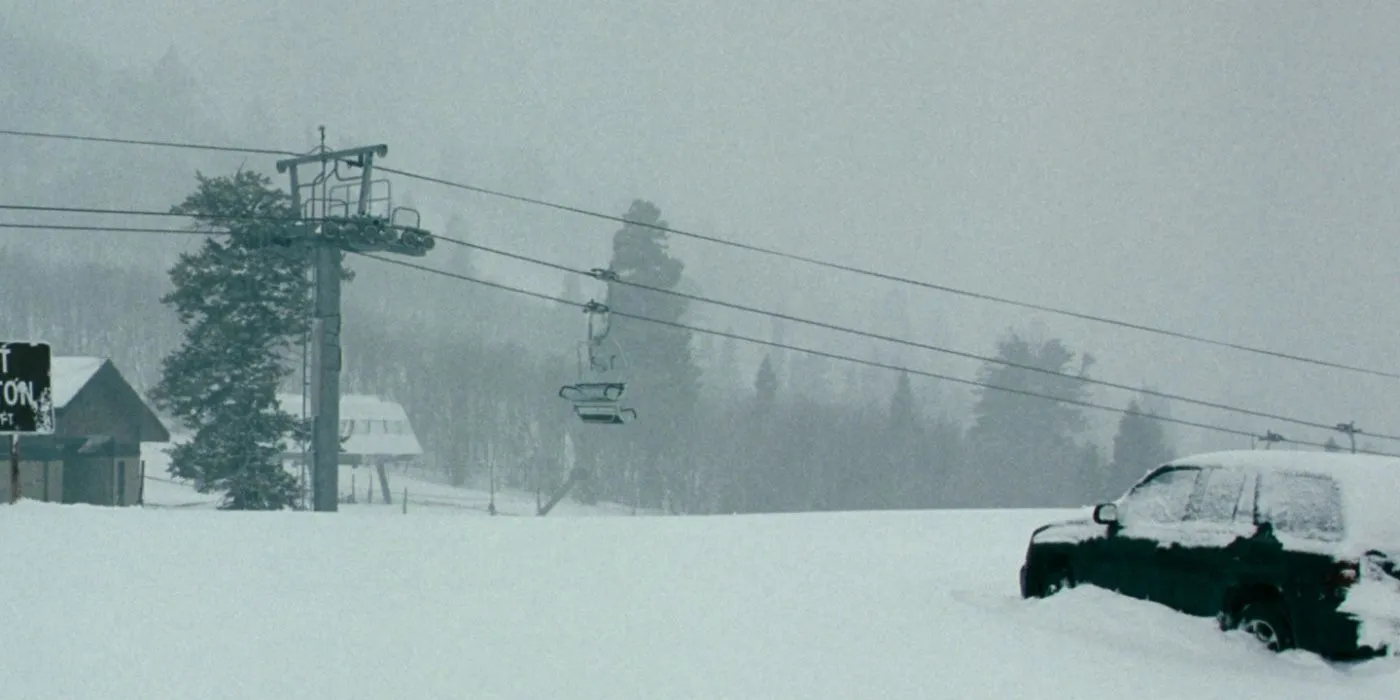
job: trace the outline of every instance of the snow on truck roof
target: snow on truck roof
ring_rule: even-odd
[[[1371,455],[1290,450],[1236,450],[1185,456],[1167,463],[1173,465],[1242,469],[1266,474],[1271,472],[1328,476],[1339,486],[1342,501],[1345,536],[1348,541],[1365,546],[1387,545],[1400,548],[1400,458]]]
[[[1400,458],[1373,455],[1293,450],[1233,450],[1191,455],[1172,460],[1169,464],[1253,469],[1264,471],[1283,471],[1338,475],[1344,478],[1380,479],[1381,485],[1390,480],[1400,479]]]

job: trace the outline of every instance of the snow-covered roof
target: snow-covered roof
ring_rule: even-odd
[[[407,414],[400,404],[377,396],[350,394],[341,396],[341,418],[345,420],[355,420],[368,419],[373,420],[408,421]]]
[[[80,356],[54,356],[51,365],[51,396],[55,410],[64,408],[93,377],[107,361],[105,358]]]
[[[350,434],[344,446],[345,453],[357,455],[416,456],[423,453],[406,412],[399,403],[372,395],[342,394],[340,404],[340,431],[342,435]],[[278,400],[283,410],[297,416],[301,416],[302,398],[301,394],[278,394]]]
[[[1259,472],[1294,473],[1330,476],[1340,487],[1347,540],[1356,544],[1370,546],[1400,546],[1400,501],[1395,500],[1400,492],[1400,458],[1358,454],[1287,450],[1235,450],[1187,456],[1173,460],[1171,464],[1236,468]]]

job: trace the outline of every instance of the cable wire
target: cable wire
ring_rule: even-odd
[[[827,322],[624,280],[616,279],[617,283],[639,289],[736,310],[905,346],[1051,376],[1229,412],[1327,431],[1335,430],[1335,426],[1307,420],[1214,402],[1173,393],[1131,386],[1106,380],[1071,375],[1049,369],[838,325]],[[134,233],[180,235],[213,235],[207,231],[129,227],[104,227],[77,225],[0,223],[0,229],[20,229],[110,233]],[[585,277],[596,278],[591,272],[525,255],[436,234],[437,239],[460,246]],[[1381,433],[1367,433],[1371,438],[1400,442],[1400,436]]]
[[[680,236],[870,277],[990,302],[1032,310],[1255,354],[1352,372],[1400,380],[1400,373],[1315,358],[1248,345],[1081,312],[928,282],[760,246],[639,221],[540,199],[512,194],[376,164],[379,171],[476,193],[589,217],[648,228]],[[296,152],[279,149],[253,148],[182,142],[87,136],[75,134],[0,129],[0,135],[148,146],[285,156],[302,155]]]
[[[13,229],[70,232],[119,233],[159,234],[208,236],[217,234],[216,232],[181,229],[173,229],[130,227],[48,224],[12,223],[0,223],[0,229]]]
[[[264,155],[287,155],[294,156],[299,154],[283,150],[204,144],[198,143],[88,136],[84,135],[46,132],[0,129],[0,135],[10,136],[118,144],[227,152]]]
[[[1089,402],[994,385],[967,379],[819,350],[676,322],[623,312],[611,311],[612,315],[658,325],[796,352],[970,386],[1040,399],[1095,410],[1118,414],[1129,415],[1242,437],[1258,438],[1255,434],[1244,430]],[[586,308],[586,304],[551,295],[413,263],[383,257],[370,253],[355,254],[389,264],[400,266],[555,303],[581,308]],[[1315,447],[1327,447],[1322,443],[1283,439],[1291,444]],[[1392,457],[1400,456],[1387,453],[1358,450],[1373,455]]]
[[[1206,337],[1201,335],[1156,327],[1068,309],[1018,300],[905,277],[770,248],[625,218],[536,198],[522,196],[375,164],[379,171],[476,193],[604,220],[642,227],[680,236],[869,277],[985,301],[1027,309],[1235,350],[1368,375],[1400,379],[1400,373],[1315,358]]]
[[[134,216],[173,217],[219,221],[254,221],[287,223],[304,222],[315,222],[323,219],[260,215],[243,215],[189,214],[172,211],[83,207],[7,204],[0,204],[0,209],[7,210],[55,213],[71,213]]]
[[[1136,387],[1115,382],[1067,374],[1050,369],[857,329],[817,320],[634,282],[618,278],[613,280],[619,284],[644,290],[736,310],[915,348],[1057,377],[1189,404],[1317,429],[1332,431],[1336,429],[1334,425],[1239,407],[1162,391]],[[596,279],[596,275],[583,270],[529,256],[435,234],[438,240],[524,262]],[[1400,435],[1390,435],[1379,433],[1367,433],[1370,437],[1392,441],[1400,441]]]

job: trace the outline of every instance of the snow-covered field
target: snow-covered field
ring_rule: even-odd
[[[408,518],[298,513],[233,513],[181,508],[111,509],[26,502],[0,509],[0,575],[5,601],[0,610],[0,697],[135,700],[206,698],[388,699],[473,698],[968,698],[1094,700],[1400,698],[1400,669],[1392,659],[1346,668],[1300,653],[1273,656],[1205,621],[1087,588],[1033,603],[1017,598],[1016,572],[1031,527],[1065,513],[988,511],[721,517],[483,518],[448,509],[412,509]]]
[[[433,481],[417,469],[392,467],[387,472],[393,504],[384,505],[376,472],[370,468],[341,466],[339,478],[339,491],[342,496],[355,494],[355,503],[345,503],[338,506],[343,512],[358,514],[379,514],[402,513],[402,498],[407,493],[410,513],[426,510],[448,510],[486,516],[493,496],[489,490],[457,487]],[[200,494],[188,483],[173,479],[168,472],[169,461],[165,444],[148,443],[142,445],[142,457],[145,467],[143,502],[152,507],[189,509],[214,509],[220,499],[217,495]],[[555,506],[548,517],[634,515],[632,507],[612,503],[584,504],[578,502],[570,495]],[[502,516],[533,516],[536,512],[536,494],[499,489],[493,497],[497,513]],[[551,493],[545,492],[542,500],[548,501]]]

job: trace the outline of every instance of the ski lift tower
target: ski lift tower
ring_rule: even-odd
[[[421,257],[435,246],[432,235],[420,227],[418,211],[393,207],[387,180],[374,181],[372,170],[374,158],[387,156],[387,145],[382,144],[331,151],[322,145],[308,154],[276,162],[277,172],[289,174],[292,203],[297,216],[304,220],[288,245],[300,248],[314,264],[315,291],[310,379],[312,476],[313,510],[320,512],[334,512],[338,509],[340,375],[342,359],[340,340],[342,264],[344,253],[388,253]],[[315,165],[320,172],[304,184],[299,179],[298,166]],[[341,168],[359,170],[358,176],[342,177]],[[384,195],[374,196],[375,184],[383,185]],[[412,225],[400,224],[398,220],[412,218]],[[332,177],[340,183],[332,187]],[[352,200],[356,210],[350,211]]]

